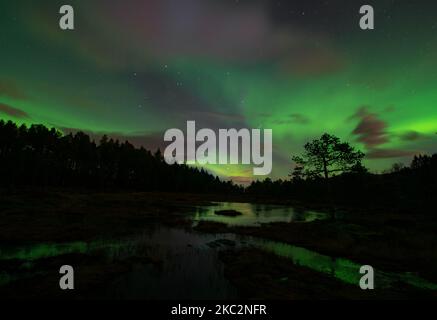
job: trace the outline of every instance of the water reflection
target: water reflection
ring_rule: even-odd
[[[223,275],[223,265],[218,258],[218,251],[225,249],[239,249],[245,247],[254,247],[290,259],[293,264],[300,265],[332,276],[344,282],[357,285],[360,277],[359,270],[360,265],[347,259],[330,257],[304,248],[268,240],[231,234],[201,234],[181,229],[159,227],[134,237],[113,241],[77,242],[65,244],[39,244],[31,246],[0,248],[0,263],[10,260],[20,260],[25,263],[39,259],[53,257],[68,253],[104,254],[110,261],[126,261],[132,265],[131,271],[124,274],[108,284],[105,294],[109,298],[186,299],[213,299],[238,298],[238,293]],[[388,287],[397,282],[407,283],[413,286],[437,290],[437,285],[427,281],[411,273],[392,273],[375,270],[375,281],[380,288]],[[17,274],[8,274],[3,272],[0,276],[0,284],[17,279]],[[31,270],[32,264],[27,264],[26,277]],[[158,263],[150,263],[149,258]]]
[[[224,202],[222,203],[218,203],[212,206],[205,206],[197,208],[193,220],[196,224],[199,221],[208,221],[224,223],[231,226],[256,226],[263,223],[282,222],[310,222],[316,220],[327,219],[327,214],[319,212],[312,211],[284,206],[274,205],[268,205],[245,203]],[[226,216],[215,214],[220,210],[234,210],[240,212],[241,215],[233,217]]]
[[[218,257],[218,251],[228,246],[224,244],[213,249],[211,243],[225,239],[233,242],[236,238],[233,234],[218,235],[211,235],[194,233],[181,229],[158,227],[136,236],[115,240],[101,240],[88,243],[84,242],[76,242],[60,244],[48,243],[14,247],[0,247],[0,265],[20,261],[30,266],[29,262],[75,253],[97,256],[103,255],[110,264],[120,261],[130,264],[130,271],[121,275],[108,284],[101,296],[109,298],[152,299],[215,299],[238,298],[237,291],[223,275],[223,265]],[[16,280],[30,277],[41,273],[36,270],[12,270],[0,273],[0,286]],[[106,269],[102,264],[102,273]]]
[[[328,274],[346,283],[358,284],[360,277],[359,271],[360,265],[347,259],[330,257],[307,249],[283,243],[233,234],[212,234],[198,233],[187,230],[157,226],[153,228],[145,230],[143,234],[121,239],[105,239],[91,242],[51,243],[42,243],[24,246],[0,246],[0,265],[9,267],[0,269],[0,286],[18,279],[29,278],[46,271],[33,266],[40,259],[52,258],[68,254],[88,254],[92,256],[103,256],[111,263],[124,262],[131,266],[130,271],[119,276],[106,286],[105,296],[111,298],[184,299],[209,299],[238,298],[238,293],[224,276],[223,265],[218,257],[218,251],[225,249],[239,250],[244,247],[254,247],[290,259],[291,263],[309,268],[318,272]],[[305,222],[327,218],[326,214],[281,206],[244,203],[218,203],[212,206],[199,207],[193,215],[194,224],[200,220],[221,222],[230,225],[256,226],[263,223],[276,222]],[[380,288],[389,287],[394,283],[401,282],[422,288],[437,290],[437,285],[427,281],[412,273],[391,273],[375,270],[375,280]],[[235,217],[217,215],[216,210],[236,210],[242,214]]]
[[[312,269],[316,271],[329,274],[342,281],[352,284],[357,285],[362,275],[359,272],[361,265],[350,260],[342,258],[336,258],[320,254],[314,251],[299,247],[283,243],[261,239],[252,239],[246,241],[256,244],[257,247],[286,258],[291,259],[294,264],[304,266]],[[375,283],[377,283],[379,288],[389,288],[395,283],[402,282],[418,288],[437,290],[437,285],[422,278],[416,274],[409,272],[402,272],[398,273],[381,271],[375,269]]]
[[[208,244],[223,238],[230,239],[235,239],[234,235],[209,235],[193,233],[180,229],[160,228],[151,233],[143,235],[137,243],[145,256],[151,257],[160,262],[158,266],[150,264],[136,263],[132,271],[120,277],[110,284],[106,292],[108,297],[136,299],[142,298],[151,299],[215,299],[238,298],[237,291],[223,275],[223,265],[218,258],[218,250],[212,250]],[[128,257],[136,254],[137,248],[131,246],[128,251],[121,247],[111,252],[112,258]]]

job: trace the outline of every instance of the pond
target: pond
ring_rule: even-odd
[[[143,234],[120,239],[104,240],[89,242],[76,242],[60,244],[52,243],[43,243],[25,246],[0,247],[0,265],[13,261],[20,261],[21,265],[16,271],[0,272],[0,285],[22,278],[26,278],[42,273],[33,269],[33,263],[41,259],[59,257],[66,254],[77,253],[96,255],[103,255],[109,263],[125,262],[130,264],[130,271],[120,274],[106,284],[103,296],[108,298],[159,299],[224,299],[239,298],[239,293],[224,276],[223,265],[218,256],[220,250],[236,250],[247,247],[254,247],[290,259],[290,263],[300,265],[322,273],[328,274],[343,282],[357,284],[361,276],[359,272],[360,264],[340,257],[332,257],[293,245],[246,236],[228,233],[222,234],[211,234],[199,233],[186,229],[158,226],[145,230]],[[225,221],[229,224],[254,225],[270,221],[308,221],[294,210],[281,207],[223,203],[194,212],[194,220],[221,219],[215,221]],[[437,285],[427,281],[412,273],[393,273],[375,269],[375,282],[380,287],[389,287],[395,283],[402,282],[416,287],[437,290]],[[234,217],[215,217],[213,211],[224,208],[242,211],[242,216]],[[143,257],[151,257],[158,263],[152,263]],[[102,265],[102,273],[106,269]]]
[[[199,221],[208,221],[224,223],[231,226],[257,226],[264,223],[283,222],[310,222],[316,220],[322,220],[326,219],[330,216],[325,213],[290,207],[277,205],[269,205],[245,203],[229,202],[224,202],[220,203],[216,203],[211,206],[206,206],[198,207],[194,215],[193,220],[195,224]],[[242,214],[233,217],[220,215],[216,213],[223,210],[233,210]]]
[[[0,262],[10,259],[20,259],[24,265],[39,259],[57,256],[68,253],[105,254],[108,259],[113,262],[126,260],[140,255],[153,257],[163,263],[159,266],[150,263],[134,262],[131,271],[118,277],[108,285],[104,295],[109,298],[186,299],[215,299],[238,298],[238,292],[223,275],[223,265],[218,258],[218,251],[225,249],[238,249],[244,247],[253,247],[267,251],[289,259],[295,264],[311,268],[316,271],[325,273],[347,283],[357,284],[360,278],[359,269],[360,265],[347,259],[330,257],[304,248],[282,243],[249,237],[238,236],[233,234],[222,234],[212,235],[195,233],[180,229],[175,229],[162,227],[136,237],[114,241],[102,241],[89,243],[79,242],[60,244],[42,244],[4,249],[0,250]],[[393,283],[400,281],[417,287],[437,290],[437,286],[413,274],[407,273],[388,273],[376,269],[375,274],[375,282],[381,287],[389,287]],[[0,284],[19,278],[17,274],[3,274],[0,278]]]
[[[218,258],[218,253],[223,246],[216,245],[226,240],[235,243],[237,236],[230,234],[214,235],[195,233],[180,229],[161,227],[157,227],[148,230],[142,234],[127,238],[111,240],[103,240],[91,242],[76,242],[59,244],[51,243],[46,243],[24,246],[0,248],[0,265],[9,261],[21,261],[22,265],[17,271],[8,273],[4,272],[0,273],[0,285],[22,278],[28,278],[42,273],[38,272],[32,273],[32,264],[41,259],[58,257],[67,254],[77,253],[104,256],[110,264],[126,261],[131,264],[130,271],[119,276],[109,283],[100,297],[114,298],[151,299],[214,299],[237,298],[237,292],[224,276],[223,271],[223,265]],[[151,263],[143,257],[150,257],[158,263]],[[102,273],[106,267],[102,265]]]

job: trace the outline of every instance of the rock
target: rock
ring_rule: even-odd
[[[238,211],[234,210],[216,210],[215,213],[217,215],[228,216],[233,217],[242,215],[242,213]]]

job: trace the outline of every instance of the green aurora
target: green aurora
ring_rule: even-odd
[[[56,127],[64,132],[82,130],[96,136],[107,134],[152,148],[162,147],[164,130],[175,127],[182,128],[187,120],[195,120],[201,126],[216,128],[273,128],[273,178],[285,178],[292,168],[291,155],[301,152],[304,143],[327,131],[349,141],[367,154],[365,163],[372,171],[383,171],[396,161],[408,164],[414,154],[437,152],[437,21],[434,17],[437,5],[429,1],[422,4],[403,1],[379,1],[374,5],[376,30],[362,31],[358,26],[360,4],[356,1],[317,1],[312,4],[296,1],[281,5],[255,1],[153,1],[107,1],[69,2],[75,9],[75,31],[61,31],[58,26],[60,1],[33,2],[21,1],[0,3],[0,118],[22,123],[39,123]],[[245,183],[253,179],[251,167],[238,165],[220,166],[207,166],[215,174]]]

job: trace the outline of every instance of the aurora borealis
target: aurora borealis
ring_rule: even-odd
[[[66,1],[2,1],[0,7],[0,117],[22,123],[39,123],[56,127],[65,132],[81,130],[98,137],[105,133],[152,149],[164,146],[163,135],[168,128],[184,128],[187,120],[195,120],[198,126],[212,128],[273,128],[273,165],[272,178],[286,178],[292,166],[291,155],[300,153],[305,142],[328,132],[348,141],[366,153],[366,165],[373,171],[387,170],[394,161],[408,164],[414,154],[437,152],[437,3],[430,1],[328,1],[186,0],[67,1],[75,10],[75,31],[63,31],[58,28],[59,8]],[[208,166],[213,173],[247,183],[252,177],[252,167],[238,165]],[[359,28],[359,7],[364,4],[373,4],[375,11],[375,30],[365,32]]]

